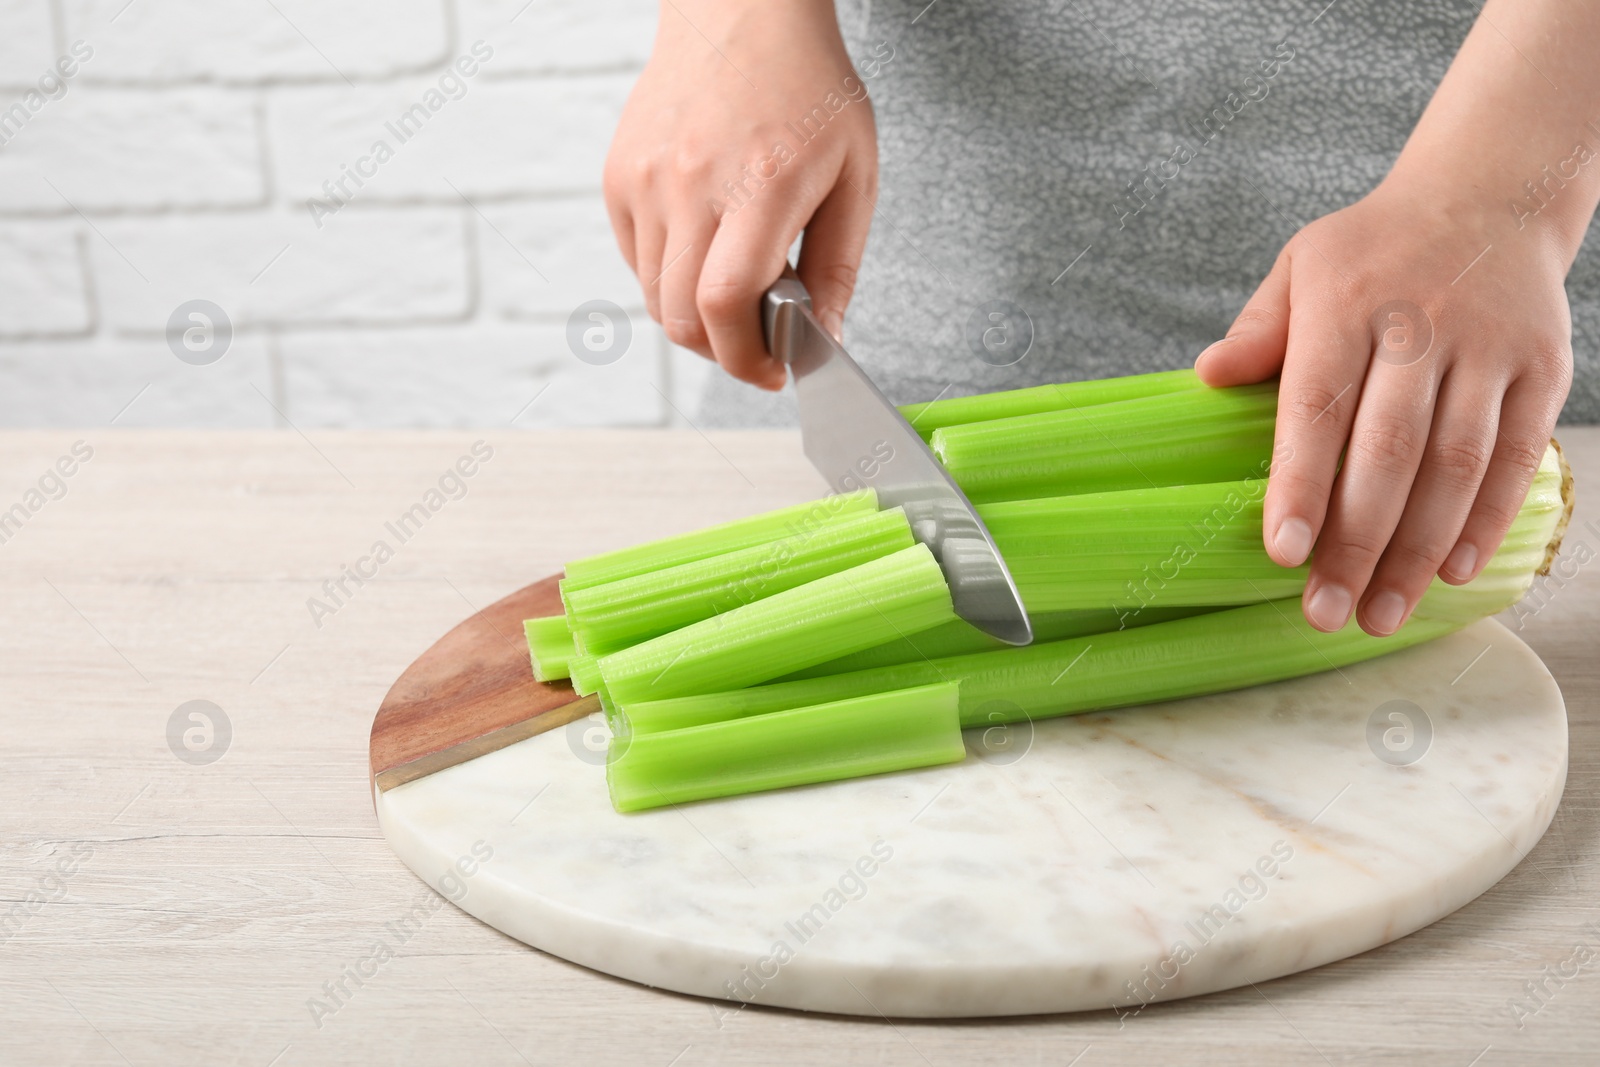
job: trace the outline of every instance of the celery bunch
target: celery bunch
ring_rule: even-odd
[[[1513,605],[1549,565],[1572,510],[1572,476],[1553,441],[1504,544],[1476,580],[1458,588],[1436,580],[1397,635],[1372,639],[1353,622],[1336,634],[1322,634],[1305,623],[1299,601],[1309,568],[1280,568],[1263,551],[1261,507],[1272,444],[1275,386],[1211,391],[1184,371],[938,401],[902,409],[974,500],[1012,572],[1037,631],[1033,646],[1006,647],[956,617],[940,566],[897,509],[880,510],[871,491],[846,494],[574,562],[561,585],[566,614],[525,623],[532,664],[540,681],[568,677],[580,693],[599,693],[615,738],[607,772],[614,806],[623,811],[958,760],[962,728],[1133,705],[1262,684],[1343,666],[1427,641]]]

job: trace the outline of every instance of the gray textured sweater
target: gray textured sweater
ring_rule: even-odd
[[[1480,5],[1459,0],[1307,0],[1068,0],[1046,4],[1036,0],[839,0],[841,21],[876,108],[882,169],[879,208],[844,331],[847,345],[895,402],[1187,366],[1202,347],[1222,336],[1297,226],[1360,199],[1385,175],[1471,26]],[[1600,422],[1600,260],[1590,240],[1568,278],[1578,370],[1563,421]],[[708,387],[698,421],[706,425],[783,425],[794,421],[792,391],[774,397],[717,374]]]

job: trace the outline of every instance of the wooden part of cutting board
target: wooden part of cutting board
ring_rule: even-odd
[[[408,667],[387,693],[374,720],[370,741],[370,776],[377,793],[587,716],[600,708],[597,697],[579,697],[568,682],[540,683],[533,678],[522,621],[562,613],[558,584],[561,575],[553,575],[520,589],[455,626]]]

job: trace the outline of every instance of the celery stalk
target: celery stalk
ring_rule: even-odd
[[[933,451],[972,500],[982,502],[1261,477],[1269,473],[1276,409],[1276,383],[1223,389],[1198,389],[1080,408],[945,427],[931,434]]]
[[[1267,556],[1261,541],[1263,479],[1127,490],[986,504],[979,509],[1004,554],[1036,625],[1036,640],[1045,641],[1177,617],[1178,609],[1211,608],[1296,596],[1303,588],[1308,568],[1282,569]],[[711,615],[723,608],[911,544],[910,532],[897,512],[882,512],[833,523],[802,539],[796,537],[570,593],[568,604],[580,651],[607,653]],[[946,626],[797,672],[809,676],[1004,647],[958,619]],[[772,589],[754,588],[750,575],[766,575]],[[1053,620],[1071,612],[1062,630]],[[1087,612],[1093,622],[1076,621]]]
[[[935,430],[950,426],[1062,410],[1159,395],[1204,387],[1192,369],[1184,369],[1098,380],[1054,383],[1020,389],[904,405],[898,410],[926,440]]]
[[[664,805],[960,761],[965,753],[957,714],[958,692],[955,683],[941,683],[780,712],[775,714],[614,740],[607,764],[607,780],[613,805],[620,812],[636,811]]]
[[[1013,647],[979,630],[964,620],[958,619],[941,626],[783,676],[780,681],[810,678],[977,652],[998,650]],[[1048,642],[1186,617],[1214,609],[1199,607],[1152,607],[1140,610],[1103,609],[1030,614],[1035,642]]]
[[[569,661],[576,651],[565,615],[524,620],[525,637],[529,647],[533,672],[536,680],[543,682],[567,678],[569,674]]]
[[[1553,443],[1501,548],[1476,579],[1459,588],[1435,579],[1408,622],[1394,636],[1368,637],[1353,621],[1336,634],[1321,634],[1304,621],[1299,598],[1270,601],[1151,625],[1020,648],[955,656],[718,693],[607,705],[612,720],[635,735],[693,726],[942,681],[959,681],[962,722],[970,726],[1112,708],[1241,688],[1344,666],[1436,638],[1517,603],[1553,556],[1572,510],[1571,474]]]
[[[567,565],[561,587],[564,596],[570,591],[769,542],[851,516],[877,510],[876,494],[871,489],[839,494],[742,519],[577,560]]]
[[[1558,443],[1551,440],[1523,504],[1497,551],[1474,580],[1462,586],[1452,586],[1435,579],[1414,611],[1413,617],[1466,622],[1505,610],[1518,602],[1531,586],[1535,577],[1548,573],[1573,512],[1575,491],[1572,474]]]
[[[824,577],[605,656],[599,660],[603,696],[618,702],[683,695],[750,685],[953,620],[950,594],[939,566],[926,546],[918,545]]]
[[[1150,607],[1227,606],[1295,596],[1303,590],[1309,567],[1281,568],[1267,554],[1262,543],[1262,507],[1267,483],[1262,478],[1236,481],[1125,490],[987,504],[979,508],[1031,613],[1108,608],[1142,610]]]
[[[608,709],[615,728],[626,728],[634,737],[660,730],[673,730],[940,681],[959,681],[963,725],[982,725],[1028,718],[1041,718],[1222,691],[1318,672],[1420,643],[1465,625],[1413,618],[1390,638],[1371,638],[1352,623],[1337,634],[1322,634],[1305,624],[1297,598],[1211,612],[1169,622],[1018,648],[963,655],[704,695],[625,703]]]
[[[569,674],[575,691],[581,696],[592,695],[600,690],[602,682],[598,667],[598,657],[579,653],[569,659]]]
[[[819,578],[909,547],[915,543],[903,511],[896,509],[854,515],[770,542],[615,581],[568,591],[565,604],[579,651],[607,654]]]

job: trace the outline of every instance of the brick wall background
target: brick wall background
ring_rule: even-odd
[[[620,107],[650,48],[656,13],[649,0],[0,0],[0,424],[18,426],[103,424],[201,426],[676,425],[691,417],[708,364],[670,345],[644,312],[638,286],[615,248],[599,193],[601,165]],[[604,298],[628,312],[633,337],[624,356],[603,366],[577,359],[568,343],[568,319],[581,303]],[[220,307],[234,333],[223,357],[197,366],[173,354],[189,318],[168,338],[173,311],[196,298]],[[220,332],[191,334],[201,358],[220,349]],[[323,188],[343,178],[349,197],[342,205]],[[378,161],[377,140],[393,154]],[[325,207],[315,220],[307,199]]]

